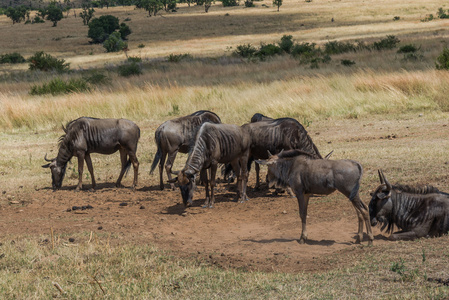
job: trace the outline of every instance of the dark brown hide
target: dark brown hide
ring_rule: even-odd
[[[102,119],[82,117],[68,123],[64,129],[65,133],[60,139],[58,154],[49,164],[42,166],[51,169],[52,175],[52,184],[54,189],[60,188],[65,174],[67,163],[74,155],[78,158],[78,166],[79,180],[76,189],[78,190],[82,189],[83,164],[85,160],[92,179],[92,190],[96,185],[90,153],[111,154],[120,151],[121,163],[121,171],[115,186],[121,186],[121,181],[126,171],[132,163],[134,170],[134,174],[133,189],[137,184],[139,163],[136,156],[137,146],[140,136],[140,129],[134,122],[124,119]]]
[[[160,125],[155,132],[155,140],[157,147],[157,152],[155,155],[151,168],[150,174],[152,174],[159,161],[160,190],[164,189],[163,174],[164,164],[169,181],[171,181],[172,168],[175,159],[178,152],[183,153],[187,153],[191,150],[197,131],[202,124],[206,122],[217,123],[221,123],[220,118],[214,113],[209,111],[201,110],[190,115],[167,121]],[[175,189],[174,184],[170,183],[173,190]],[[168,159],[166,160],[168,154]]]
[[[426,185],[414,187],[403,185],[391,185],[385,177],[382,171],[379,170],[380,185],[376,189],[372,196],[369,206],[370,217],[372,226],[382,225],[381,229],[389,233],[392,240],[408,240],[428,236],[433,237],[448,233],[449,229],[449,194],[440,191],[436,188],[432,186]],[[393,233],[395,226],[402,231]]]
[[[363,239],[363,228],[365,224],[369,240],[367,244],[372,245],[374,239],[370,226],[368,210],[366,206],[361,200],[359,194],[359,190],[361,178],[363,172],[362,167],[358,162],[351,160],[340,160],[318,159],[314,156],[299,150],[288,150],[280,153],[271,157],[266,161],[258,161],[261,163],[269,165],[268,175],[270,183],[282,188],[290,187],[297,197],[299,208],[299,212],[302,223],[302,231],[300,243],[304,243],[307,239],[307,231],[306,227],[308,203],[311,194],[322,195],[327,195],[337,190],[347,197],[348,197],[355,209],[358,217],[358,233],[356,241],[359,244]]]

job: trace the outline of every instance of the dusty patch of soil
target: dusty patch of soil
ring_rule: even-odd
[[[199,187],[195,195],[194,206],[185,210],[181,202],[179,191],[158,190],[158,186],[144,187],[134,192],[127,188],[117,189],[111,184],[101,184],[95,192],[84,191],[76,192],[73,186],[66,187],[62,190],[54,192],[50,189],[38,190],[31,194],[16,194],[12,204],[2,206],[0,212],[0,232],[12,235],[22,235],[49,234],[51,228],[58,234],[71,234],[84,231],[89,232],[113,233],[130,242],[155,244],[158,248],[169,250],[176,256],[201,260],[225,268],[242,268],[248,270],[278,271],[291,272],[322,270],[332,267],[327,264],[327,256],[352,247],[364,247],[354,244],[357,227],[356,214],[349,201],[341,195],[335,194],[325,197],[315,197],[310,200],[308,223],[309,241],[302,245],[297,242],[300,236],[300,222],[296,199],[286,195],[274,195],[271,190],[249,191],[250,202],[242,203],[233,202],[235,196],[234,185],[221,183],[218,188],[215,209],[205,209],[201,207],[204,201],[204,187]],[[375,243],[383,243],[382,239],[376,239]],[[362,245],[367,245],[366,239]]]

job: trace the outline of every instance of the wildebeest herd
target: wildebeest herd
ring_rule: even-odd
[[[241,126],[222,123],[218,115],[209,111],[201,110],[190,115],[167,121],[158,127],[155,133],[155,139],[157,150],[151,168],[151,174],[159,162],[159,189],[164,190],[163,170],[165,168],[172,190],[178,182],[184,206],[189,208],[193,203],[193,195],[198,179],[205,185],[206,197],[204,207],[213,208],[215,199],[214,191],[218,166],[222,164],[228,173],[233,172],[237,178],[238,193],[236,201],[244,202],[248,200],[247,193],[248,172],[252,162],[256,161],[256,188],[260,187],[259,164],[268,165],[267,180],[270,186],[291,190],[297,198],[302,226],[302,232],[299,242],[304,244],[307,239],[307,231],[306,222],[309,197],[313,195],[327,195],[337,190],[347,197],[355,208],[358,219],[358,231],[356,242],[360,243],[363,239],[363,229],[365,225],[368,238],[368,245],[372,245],[374,239],[371,226],[381,225],[381,229],[391,234],[390,239],[410,239],[447,234],[449,230],[449,195],[429,185],[414,187],[403,185],[391,185],[381,170],[379,170],[380,185],[375,189],[368,207],[361,200],[359,194],[361,178],[363,171],[361,164],[352,160],[334,160],[323,158],[305,129],[298,121],[292,118],[273,119],[258,113],[253,116],[250,122]],[[78,158],[79,181],[76,190],[82,189],[82,179],[84,159],[92,179],[92,190],[96,185],[90,153],[110,154],[120,151],[121,171],[116,183],[116,187],[121,187],[121,181],[126,171],[133,165],[134,177],[132,188],[137,187],[139,164],[136,154],[141,129],[133,122],[125,119],[102,119],[82,117],[68,123],[63,129],[65,134],[60,137],[58,155],[52,159],[45,158],[49,163],[42,167],[51,169],[53,190],[61,187],[68,163],[74,155]],[[178,152],[189,154],[185,164],[181,171],[172,171],[173,163]],[[401,231],[393,233],[396,226]]]

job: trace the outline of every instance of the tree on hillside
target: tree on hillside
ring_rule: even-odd
[[[205,10],[206,14],[211,6],[212,2],[212,1],[213,0],[205,0],[204,4]]]
[[[15,8],[11,7],[8,7],[5,12],[5,15],[10,18],[13,22],[13,24],[22,22],[25,18],[26,14],[29,9],[27,8],[23,5],[22,5]]]
[[[91,4],[87,2],[83,2],[82,7],[82,12],[79,13],[80,16],[83,20],[83,25],[88,25],[91,19],[93,18],[95,10],[89,5]]]
[[[126,40],[128,35],[132,33],[130,29],[124,22],[119,25],[119,20],[117,17],[110,15],[105,15],[98,18],[94,18],[89,24],[88,37],[92,39],[91,43],[102,43],[107,40],[110,35],[118,29],[121,39]]]
[[[148,11],[150,18],[152,15],[156,16],[157,12],[163,9],[163,3],[159,0],[137,0],[136,2],[136,6],[137,8],[141,8],[147,11]]]
[[[53,27],[56,27],[58,22],[63,18],[63,12],[59,5],[56,1],[52,1],[46,8],[40,10],[40,14],[48,20],[52,22],[53,22]]]
[[[279,11],[279,9],[282,4],[283,0],[273,0],[273,5],[276,6],[277,6],[277,11]]]

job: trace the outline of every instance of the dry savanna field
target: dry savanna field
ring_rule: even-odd
[[[301,226],[296,200],[266,187],[256,192],[254,171],[250,172],[248,202],[234,203],[236,184],[221,182],[217,185],[215,209],[203,209],[204,187],[198,186],[193,207],[184,209],[179,190],[159,190],[158,174],[148,174],[156,151],[154,132],[163,121],[201,110],[215,111],[225,123],[243,125],[257,112],[276,118],[293,117],[302,123],[323,155],[333,150],[332,159],[352,159],[361,163],[365,170],[360,191],[362,200],[367,204],[379,182],[377,170],[381,168],[392,183],[433,185],[449,193],[449,72],[436,69],[436,61],[449,41],[449,19],[427,18],[441,7],[447,11],[449,7],[440,1],[396,1],[314,0],[309,2],[285,0],[278,13],[270,1],[255,1],[255,7],[224,7],[217,0],[206,14],[203,7],[179,4],[177,12],[160,12],[155,18],[133,7],[96,8],[95,17],[112,14],[131,27],[127,52],[106,53],[102,45],[88,43],[87,27],[72,12],[53,28],[50,21],[40,24],[14,24],[4,15],[0,15],[0,54],[18,52],[26,58],[41,50],[70,64],[70,71],[62,73],[30,71],[27,64],[0,64],[0,293],[4,299],[92,298],[121,299],[218,299],[361,299],[447,299],[449,295],[449,236],[398,242],[390,241],[386,233],[374,228],[374,246],[368,248],[367,239],[356,245],[357,217],[349,201],[340,194],[311,198],[308,219],[309,240],[304,244],[298,244]],[[77,160],[72,158],[61,190],[52,191],[49,170],[41,168],[45,156],[56,157],[63,124],[81,116],[131,119],[139,125],[141,134],[137,155],[140,161],[139,182],[136,191],[131,191],[132,172],[122,181],[127,188],[117,189],[114,184],[119,172],[119,155],[92,155],[98,187],[90,192],[90,176],[84,171],[84,191],[76,192]],[[284,35],[291,35],[294,43],[313,43],[322,49],[331,41],[371,44],[393,35],[400,41],[393,49],[374,50],[366,49],[330,55],[332,60],[315,65],[287,54],[260,59],[248,59],[233,55],[238,46],[278,43]],[[103,83],[89,85],[89,90],[64,94],[31,95],[30,90],[56,79],[66,81],[85,78],[102,73]],[[128,77],[119,75],[118,68],[126,63],[127,57],[139,57],[142,74]],[[414,45],[418,50],[411,57],[397,51],[404,45]],[[188,156],[178,155],[173,169],[180,170]]]

